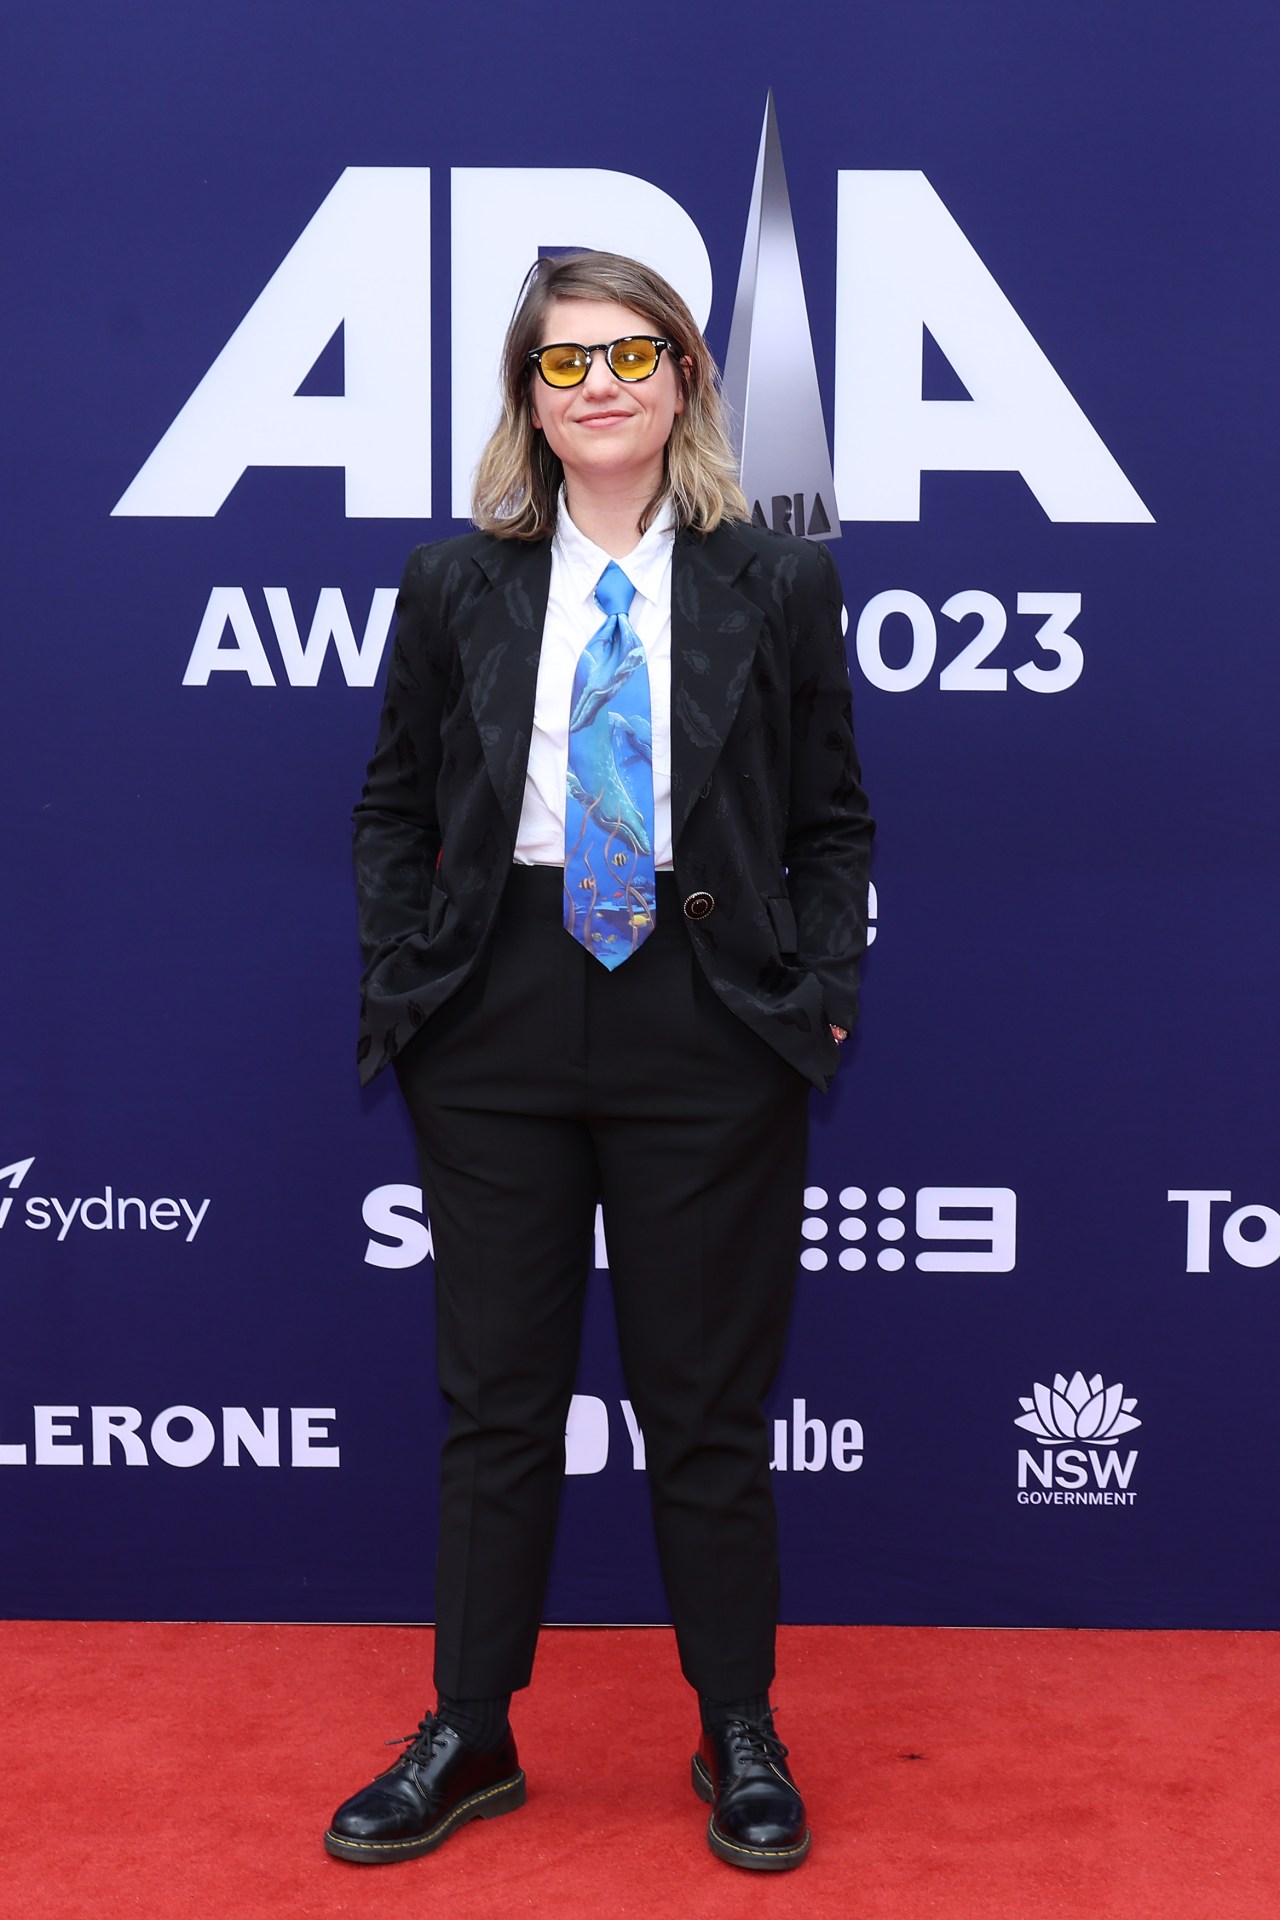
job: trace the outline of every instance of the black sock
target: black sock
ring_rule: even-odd
[[[457,1733],[468,1748],[477,1753],[488,1753],[498,1746],[509,1730],[510,1693],[488,1698],[460,1700],[440,1692],[436,1710],[438,1718]]]
[[[701,1693],[698,1696],[702,1725],[708,1731],[713,1731],[731,1720],[743,1720],[755,1723],[770,1723],[770,1706],[767,1692],[732,1700],[718,1700]]]

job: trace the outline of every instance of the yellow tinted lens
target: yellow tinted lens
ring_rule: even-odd
[[[648,377],[654,372],[659,355],[651,339],[641,337],[633,337],[618,341],[612,348],[610,354],[610,364],[615,375],[624,380],[640,380]]]
[[[540,360],[541,373],[552,386],[569,387],[578,384],[584,379],[587,369],[587,357],[583,349],[570,344],[553,346],[543,350]]]

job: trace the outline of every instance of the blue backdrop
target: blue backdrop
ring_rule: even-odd
[[[773,1413],[789,1621],[1225,1626],[1280,1624],[1270,1395],[1280,1262],[1274,990],[1278,959],[1274,550],[1274,9],[1224,0],[1210,34],[1190,5],[859,0],[842,8],[741,0],[653,18],[635,43],[603,14],[545,27],[528,7],[230,2],[215,10],[66,0],[7,22],[3,75],[6,440],[4,724],[7,1042],[0,1065],[0,1453],[5,1611],[15,1615],[401,1620],[430,1618],[436,1442],[429,1257],[409,1133],[389,1078],[358,1091],[348,819],[375,731],[390,596],[411,543],[456,531],[451,473],[469,463],[514,269],[541,246],[609,244],[653,258],[709,304],[710,345],[726,354],[766,96],[773,88],[804,288],[795,351],[813,353],[833,455],[860,743],[880,830],[864,1024],[816,1114],[797,1318]],[[549,1618],[647,1621],[665,1617],[601,1272],[592,1293]]]

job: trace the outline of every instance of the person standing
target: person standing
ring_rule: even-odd
[[[519,1807],[526,1791],[508,1718],[511,1694],[529,1684],[553,1541],[597,1202],[602,1204],[624,1376],[644,1439],[657,1544],[683,1672],[698,1694],[702,1731],[692,1773],[716,1856],[745,1869],[787,1870],[805,1858],[810,1830],[770,1710],[779,1579],[764,1400],[780,1361],[797,1263],[811,1087],[828,1087],[857,1011],[871,828],[855,753],[838,575],[827,549],[751,525],[724,430],[714,364],[685,303],[656,272],[621,256],[594,253],[542,260],[531,270],[503,347],[501,417],[475,476],[474,533],[414,551],[405,573],[379,736],[354,824],[364,970],[360,1064],[366,1080],[391,1063],[413,1122],[435,1253],[440,1381],[451,1410],[442,1456],[435,1671],[438,1700],[393,1766],[340,1807],[324,1839],[331,1854],[369,1864],[430,1852],[466,1821]]]

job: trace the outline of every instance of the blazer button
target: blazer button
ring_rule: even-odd
[[[692,893],[683,901],[683,911],[687,919],[694,922],[703,920],[713,912],[715,904],[713,896],[708,892],[699,890]]]

